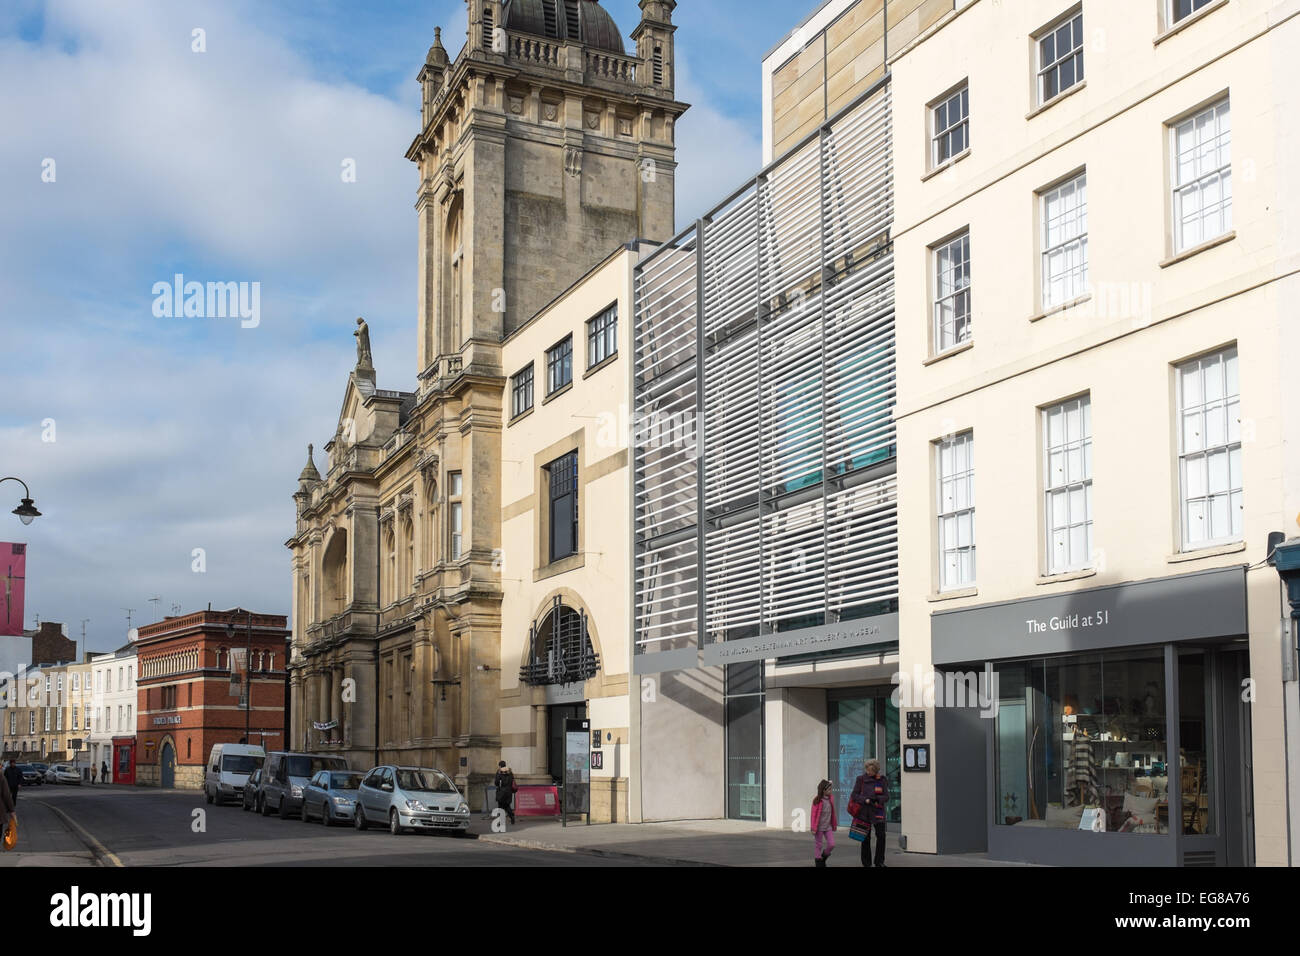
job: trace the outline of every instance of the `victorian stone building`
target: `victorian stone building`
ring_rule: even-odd
[[[287,544],[293,555],[292,747],[345,754],[357,766],[386,761],[437,766],[453,774],[476,802],[500,755],[501,489],[504,378],[502,340],[623,243],[636,238],[665,239],[674,232],[674,123],[687,106],[674,100],[673,0],[642,0],[633,53],[625,52],[619,28],[596,0],[468,0],[468,41],[453,63],[438,35],[418,76],[423,92],[421,126],[406,155],[420,170],[416,201],[419,259],[417,384],[411,391],[379,390],[364,323],[358,323],[358,363],[349,376],[323,477],[309,457],[296,491],[297,531]]]

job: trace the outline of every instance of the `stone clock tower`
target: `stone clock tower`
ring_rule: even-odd
[[[469,0],[469,33],[466,47],[453,65],[437,38],[418,77],[423,89],[422,128],[406,155],[419,167],[420,358],[422,378],[434,374],[438,359],[456,357],[472,370],[497,371],[498,340],[526,320],[620,244],[636,237],[664,241],[674,233],[675,122],[687,107],[673,98],[672,0],[642,0],[643,20],[636,29],[636,53],[626,54],[618,26],[596,0]]]
[[[323,478],[309,456],[296,490],[297,532],[286,544],[294,554],[291,748],[344,754],[357,766],[385,763],[441,767],[454,774],[476,808],[499,760],[501,447],[505,379],[500,342],[620,245],[636,238],[667,240],[674,232],[675,123],[688,106],[674,100],[673,0],[642,0],[633,53],[625,50],[619,28],[597,0],[468,0],[467,42],[453,62],[438,31],[417,79],[423,91],[420,128],[406,155],[418,168],[418,382],[410,392],[378,389],[376,370],[360,358],[349,379]]]

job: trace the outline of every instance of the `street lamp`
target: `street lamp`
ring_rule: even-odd
[[[18,516],[24,525],[30,525],[35,518],[41,516],[41,512],[36,509],[28,487],[22,480],[16,477],[11,476],[0,479],[0,482],[12,480],[16,481],[23,485],[26,497],[22,498],[19,506],[13,509],[12,513]]]

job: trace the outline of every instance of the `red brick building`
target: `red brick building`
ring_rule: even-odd
[[[137,629],[138,679],[136,781],[140,785],[202,789],[205,759],[216,743],[238,743],[244,738],[269,750],[284,749],[286,662],[290,633],[285,616],[251,613],[239,608],[226,611],[202,611],[166,619]],[[252,704],[246,711],[237,696],[232,696],[232,663],[236,669],[247,648]]]

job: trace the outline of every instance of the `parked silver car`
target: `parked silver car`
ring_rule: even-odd
[[[50,767],[45,773],[45,782],[56,784],[81,785],[81,776],[71,765],[63,764],[57,764]]]
[[[359,830],[365,830],[370,823],[387,824],[391,833],[400,834],[409,829],[438,830],[450,831],[462,835],[468,832],[470,817],[469,807],[452,780],[445,774],[435,769],[389,766],[381,766],[367,773],[358,790],[354,825]]]
[[[329,826],[336,822],[351,822],[354,817],[355,802],[364,773],[351,771],[319,771],[303,790],[301,818],[304,823],[318,818],[323,825]]]

